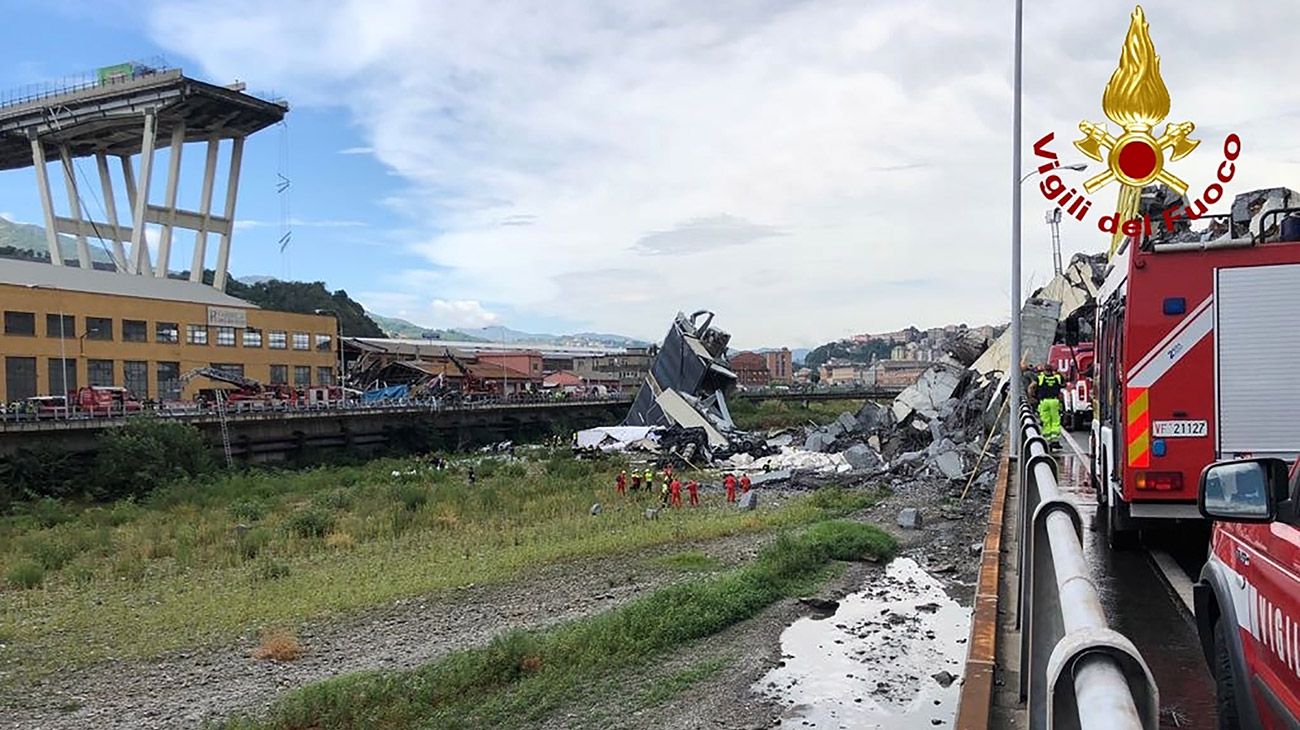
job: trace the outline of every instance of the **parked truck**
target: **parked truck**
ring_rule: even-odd
[[[1278,204],[1275,190],[1239,195],[1231,215],[1213,216],[1206,234],[1130,237],[1116,254],[1097,296],[1095,410],[1091,431],[1092,475],[1112,546],[1132,544],[1143,526],[1180,520],[1201,520],[1196,501],[1200,470],[1214,461],[1250,456],[1294,459],[1300,447],[1300,389],[1295,386],[1300,356],[1300,242],[1300,195],[1286,191]]]

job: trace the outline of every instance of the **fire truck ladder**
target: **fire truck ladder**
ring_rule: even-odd
[[[228,426],[227,411],[224,393],[219,388],[216,392],[216,407],[219,419],[221,438],[226,465],[228,469],[233,469],[233,458]]]
[[[200,367],[183,374],[180,378],[182,385],[199,376],[203,376],[215,381],[229,383],[248,391],[259,392],[263,389],[261,383],[255,380],[210,367]],[[228,426],[228,412],[224,390],[217,388],[215,392],[215,406],[218,416],[223,450],[227,468],[233,468],[233,459]]]

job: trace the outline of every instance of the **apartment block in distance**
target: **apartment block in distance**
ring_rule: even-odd
[[[189,400],[201,389],[219,386],[200,376],[183,383],[182,375],[200,367],[213,367],[265,383],[282,383],[296,386],[333,385],[337,379],[338,322],[332,315],[302,314],[267,310],[198,282],[149,276],[136,276],[46,263],[0,259],[0,309],[4,322],[0,334],[0,392],[9,403],[38,395],[60,395],[86,385],[124,386],[142,400]]]

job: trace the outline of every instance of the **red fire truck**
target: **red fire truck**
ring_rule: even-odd
[[[1198,474],[1210,462],[1247,456],[1294,459],[1300,448],[1300,388],[1295,380],[1300,356],[1300,246],[1295,226],[1277,223],[1300,212],[1300,208],[1276,208],[1266,213],[1253,209],[1243,217],[1234,202],[1232,219],[1213,240],[1167,240],[1145,237],[1128,239],[1114,258],[1097,298],[1095,412],[1091,430],[1092,474],[1111,544],[1121,548],[1136,541],[1140,529],[1158,521],[1201,520],[1196,503]],[[1219,226],[1226,216],[1206,216]]]
[[[1049,364],[1062,375],[1064,379],[1061,396],[1061,420],[1063,429],[1072,430],[1085,427],[1091,422],[1093,406],[1091,384],[1092,369],[1094,360],[1094,346],[1092,342],[1081,342],[1076,345],[1062,344],[1054,344],[1049,351]]]

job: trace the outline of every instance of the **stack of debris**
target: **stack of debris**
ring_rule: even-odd
[[[606,443],[611,451],[638,448],[657,454],[661,465],[669,464],[702,466],[739,453],[760,457],[773,453],[776,447],[768,444],[765,439],[736,429],[727,407],[726,392],[736,384],[737,376],[722,363],[731,336],[712,325],[713,313],[701,310],[688,316],[678,313],[621,427],[581,431],[575,438],[575,448],[590,448],[583,444]],[[610,440],[609,432],[619,430],[633,433],[627,438]],[[648,434],[636,435],[634,429],[644,429]]]

